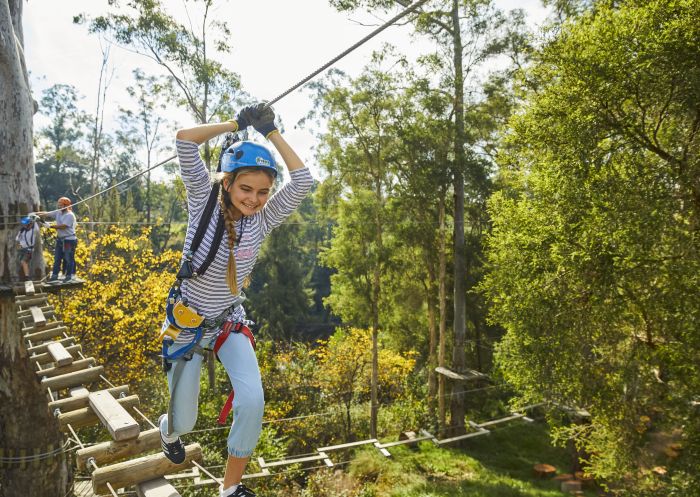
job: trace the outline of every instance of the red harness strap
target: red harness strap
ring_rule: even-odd
[[[227,339],[231,332],[242,333],[248,338],[254,350],[256,347],[255,339],[250,329],[246,326],[239,322],[234,324],[232,321],[226,321],[222,327],[222,331],[217,338],[214,345],[214,351],[218,359],[218,352],[220,348]],[[219,415],[218,420],[218,424],[223,425],[227,424],[227,419],[230,412],[231,411],[234,398],[234,391],[233,388]]]

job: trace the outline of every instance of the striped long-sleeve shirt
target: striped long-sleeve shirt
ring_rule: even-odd
[[[240,233],[242,221],[244,225],[243,235],[234,250],[237,268],[237,281],[240,289],[246,278],[252,271],[264,238],[299,206],[312,187],[314,181],[307,167],[290,172],[291,179],[272,195],[261,210],[250,216],[235,223],[236,232]],[[234,302],[234,298],[226,282],[226,276],[229,251],[227,234],[224,234],[215,257],[204,275],[183,281],[182,294],[196,311],[207,318],[215,318]],[[212,186],[208,171],[200,156],[197,144],[189,141],[177,140],[177,149],[182,179],[186,189],[189,216],[184,248],[189,248],[206,205]],[[200,267],[209,251],[213,240],[220,209],[218,201],[203,239],[193,259],[194,268]],[[237,321],[245,319],[245,312],[242,306],[238,306],[229,318]],[[182,332],[175,343],[188,342],[191,338]],[[204,341],[217,334],[218,330],[205,333]]]

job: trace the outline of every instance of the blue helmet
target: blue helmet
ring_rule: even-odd
[[[21,218],[20,223],[25,226],[30,224],[32,221],[32,219],[28,216],[26,216]]]
[[[251,167],[269,171],[276,177],[277,171],[275,164],[275,160],[271,152],[265,146],[249,141],[239,141],[228,147],[224,153],[221,160],[221,172],[233,172],[241,168],[247,168]]]

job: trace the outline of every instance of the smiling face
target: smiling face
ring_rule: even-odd
[[[260,210],[264,206],[268,199],[274,182],[272,177],[263,171],[259,170],[250,170],[238,172],[232,184],[229,183],[227,189],[231,203],[243,216],[249,216],[254,214]]]

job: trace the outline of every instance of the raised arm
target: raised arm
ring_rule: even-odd
[[[230,132],[234,132],[238,130],[238,124],[236,120],[232,120],[221,123],[204,124],[188,128],[177,130],[176,139],[180,140],[193,142],[199,145],[224,133]]]

